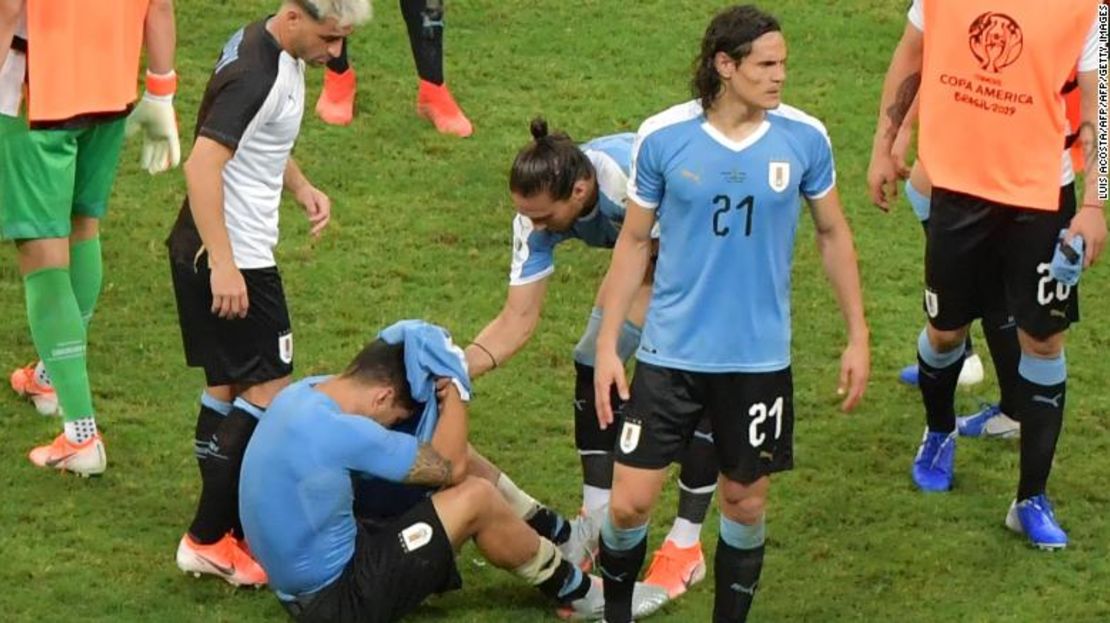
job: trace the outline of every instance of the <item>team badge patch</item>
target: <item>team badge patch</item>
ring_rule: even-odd
[[[769,163],[768,176],[769,185],[774,192],[782,192],[786,190],[789,185],[790,179],[790,163],[787,161],[772,161]]]
[[[433,534],[433,530],[431,526],[424,522],[418,522],[402,530],[398,535],[402,546],[408,554],[426,545],[431,541]]]
[[[926,288],[924,296],[925,307],[927,313],[930,318],[936,318],[939,312],[939,304],[937,294]]]
[[[634,451],[638,446],[641,434],[642,426],[641,421],[630,419],[626,419],[622,428],[620,440],[620,449],[624,454],[628,454]]]
[[[278,350],[281,361],[286,364],[291,364],[293,360],[293,337],[291,332],[278,336]]]

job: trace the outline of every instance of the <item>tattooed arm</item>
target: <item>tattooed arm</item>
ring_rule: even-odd
[[[451,461],[440,455],[431,444],[420,444],[416,458],[408,472],[404,478],[403,483],[408,484],[435,487],[445,487],[456,481],[453,477],[454,467]]]
[[[1105,201],[1099,199],[1099,181],[1101,176],[1098,167],[1098,104],[1097,97],[1098,81],[1096,71],[1080,72],[1078,78],[1080,94],[1080,126],[1078,132],[1078,138],[1084,157],[1085,170],[1082,203],[1069,227],[1068,239],[1077,234],[1082,235],[1085,243],[1084,266],[1089,267],[1098,259],[1107,238],[1107,227],[1105,217]]]
[[[890,204],[897,196],[898,167],[892,152],[895,139],[911,108],[919,90],[923,58],[924,34],[911,24],[907,24],[901,40],[895,50],[884,81],[880,109],[873,145],[868,175],[869,193],[874,204],[884,210],[889,210]]]

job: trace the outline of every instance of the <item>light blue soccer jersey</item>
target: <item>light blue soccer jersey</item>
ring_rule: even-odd
[[[656,212],[660,243],[653,291],[637,358],[650,364],[696,372],[768,372],[789,366],[791,330],[790,301],[792,256],[802,197],[821,198],[835,187],[833,156],[825,128],[818,120],[786,104],[769,112],[758,130],[738,144],[709,125],[697,100],[671,108],[645,121],[638,134],[627,198]]]
[[[252,552],[268,574],[269,585],[280,597],[287,598],[320,590],[337,579],[353,555],[357,530],[353,510],[352,476],[371,476],[395,482],[403,479],[416,459],[418,443],[413,435],[389,430],[367,417],[344,414],[333,400],[313,387],[328,377],[309,377],[282,390],[259,421],[244,456],[239,487],[241,521]]]
[[[580,147],[594,166],[599,190],[597,205],[590,213],[578,219],[569,231],[557,232],[535,229],[530,219],[517,213],[513,221],[513,251],[510,274],[510,286],[523,285],[548,277],[554,271],[554,248],[565,240],[578,239],[590,247],[614,248],[625,213],[624,204],[631,161],[631,151],[635,135],[631,133],[621,133],[593,139]]]

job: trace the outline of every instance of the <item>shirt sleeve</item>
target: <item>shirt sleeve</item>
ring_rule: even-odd
[[[1099,19],[1097,15],[1086,37],[1083,49],[1078,62],[1078,72],[1089,72],[1098,70],[1099,60]]]
[[[231,65],[219,71],[212,78],[218,82],[212,87],[215,89],[204,116],[198,124],[198,135],[207,137],[235,151],[251,124],[258,115],[274,83],[274,79],[260,76],[255,72],[246,71],[244,67],[237,65]]]
[[[665,186],[664,173],[658,151],[661,147],[658,133],[645,134],[643,127],[636,138],[632,150],[632,160],[627,192],[628,198],[643,207],[649,209],[655,209],[660,204],[664,191]]]
[[[801,179],[801,190],[806,199],[820,199],[830,192],[836,183],[835,168],[830,139],[823,127],[813,129],[810,133],[811,137],[809,141],[809,161]]]
[[[535,229],[531,219],[519,214],[513,220],[513,247],[509,281],[511,286],[525,285],[547,277],[554,271],[554,245],[551,237]]]
[[[336,418],[342,422],[335,444],[338,453],[347,468],[362,475],[371,476],[394,482],[401,482],[413,466],[417,455],[419,443],[416,437],[410,434],[389,430],[367,417],[347,415],[340,415]]]
[[[912,1],[907,13],[907,18],[910,24],[920,31],[924,32],[925,28],[924,24],[923,5],[923,0],[912,0]]]

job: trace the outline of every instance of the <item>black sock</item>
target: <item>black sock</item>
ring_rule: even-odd
[[[713,441],[710,422],[707,418],[701,422],[682,455],[681,462],[679,501],[677,516],[694,524],[703,524],[715,489],[719,470],[715,448]]]
[[[1020,476],[1017,497],[1018,501],[1044,493],[1051,469],[1057,443],[1061,430],[1066,397],[1066,381],[1050,386],[1037,384],[1019,375],[1018,379],[1020,402],[1019,411],[1022,428],[1020,440]]]
[[[963,364],[963,358],[959,358],[952,364],[943,368],[935,368],[927,364],[919,354],[918,358],[919,372],[919,385],[925,407],[928,429],[932,432],[940,432],[949,433],[956,429],[954,405],[955,392],[960,371]]]
[[[1000,317],[985,316],[982,322],[982,326],[998,380],[1000,391],[1000,411],[1017,421],[1019,408],[1018,395],[1018,369],[1021,351],[1017,336],[1016,324],[1012,319],[1004,314]]]
[[[754,598],[755,591],[758,587],[764,556],[764,545],[751,549],[737,549],[719,539],[714,563],[715,593],[713,623],[737,623],[745,621]]]
[[[194,438],[194,451],[202,476],[204,471],[204,465],[207,460],[210,446],[209,441],[226,416],[222,413],[202,403],[198,413]]]
[[[632,621],[632,600],[635,583],[643,564],[646,553],[647,539],[643,538],[629,550],[614,550],[608,547],[603,536],[600,541],[600,573],[603,579],[605,600],[605,622],[610,623],[628,623]]]
[[[605,430],[601,430],[598,423],[593,385],[594,367],[574,362],[576,375],[574,402],[575,443],[579,452],[583,473],[583,481],[585,485],[603,489],[611,489],[613,469],[612,451],[615,445],[619,428],[617,421]],[[619,411],[621,406],[619,401],[613,403],[615,411]]]
[[[239,526],[238,498],[239,472],[247,443],[257,424],[257,418],[235,405],[210,438],[208,455],[201,468],[202,478],[202,489],[195,516],[189,532],[194,540],[202,544],[214,543]]]
[[[537,585],[538,589],[546,595],[561,603],[567,603],[581,598],[587,594],[590,588],[591,578],[565,560],[561,560],[559,565],[551,577]]]
[[[400,0],[400,6],[407,28],[412,53],[419,77],[424,80],[440,86],[444,83],[443,66],[443,32],[444,28],[442,2],[434,2],[438,7],[428,8],[426,0]]]
[[[525,522],[542,537],[546,538],[557,545],[564,543],[570,538],[570,524],[564,517],[547,507],[542,506]]]
[[[328,61],[327,68],[333,72],[341,74],[345,72],[349,69],[348,42],[345,37],[342,43],[341,52],[339,56]]]

